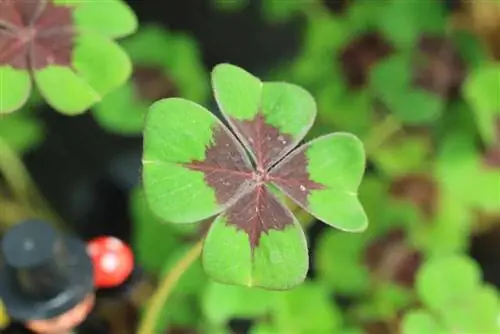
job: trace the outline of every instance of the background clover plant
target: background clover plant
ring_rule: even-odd
[[[198,47],[192,37],[181,33],[172,33],[156,25],[144,25],[137,33],[121,42],[123,48],[129,56],[133,64],[133,69],[131,80],[104,97],[93,109],[93,114],[98,123],[104,128],[123,135],[137,135],[141,133],[144,126],[144,118],[150,104],[159,99],[171,97],[182,97],[200,103],[205,101],[209,91],[207,74],[200,61]]]
[[[212,83],[215,97],[225,119],[229,124],[233,132],[207,110],[192,102],[178,98],[161,100],[153,104],[147,116],[144,137],[143,172],[145,192],[152,210],[164,220],[180,223],[191,223],[219,214],[211,226],[205,238],[203,250],[203,263],[205,271],[215,280],[225,283],[274,289],[288,289],[302,282],[308,270],[308,254],[305,236],[295,217],[286,206],[277,199],[271,187],[278,188],[303,208],[326,223],[345,231],[358,232],[365,230],[369,222],[357,197],[357,190],[365,169],[365,157],[362,143],[352,134],[338,133],[320,137],[294,150],[312,125],[316,114],[316,105],[311,95],[299,86],[280,82],[264,82],[240,68],[229,64],[222,64],[215,67],[212,73]]]
[[[131,73],[131,65],[128,56],[113,40],[131,34],[137,28],[137,19],[128,6],[120,0],[112,0],[99,2],[80,0],[9,0],[0,2],[0,113],[12,112],[23,106],[29,97],[34,83],[47,103],[55,109],[65,114],[74,115],[83,112],[97,102],[105,95],[125,82]]]

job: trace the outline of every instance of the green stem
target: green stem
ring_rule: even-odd
[[[156,292],[153,296],[144,316],[138,331],[137,334],[151,334],[155,333],[155,329],[156,321],[162,309],[175,286],[178,281],[191,265],[201,254],[203,242],[201,241],[196,244],[186,253],[184,257],[180,259],[174,267],[165,277],[161,282]]]
[[[27,215],[38,215],[42,218],[48,219],[55,224],[63,226],[61,218],[52,210],[44,198],[40,193],[21,159],[0,136],[0,173],[4,178],[7,185],[15,198],[22,206],[26,211]]]

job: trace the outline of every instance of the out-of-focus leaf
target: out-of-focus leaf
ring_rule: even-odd
[[[278,333],[336,333],[342,325],[342,317],[340,312],[332,301],[332,299],[326,288],[319,284],[311,283],[304,283],[293,290],[277,294],[278,298],[275,304],[273,312],[271,316],[273,320]]]
[[[352,234],[340,233],[336,231],[329,230],[322,234],[318,242],[315,260],[315,266],[318,273],[318,277],[335,292],[347,295],[358,295],[368,290],[370,280],[369,273],[362,263],[364,246],[367,244],[367,234]]]
[[[383,60],[374,66],[371,72],[370,79],[370,88],[375,99],[379,99],[395,116],[403,122],[409,124],[417,124],[428,123],[434,121],[440,116],[443,111],[444,105],[444,100],[436,95],[419,88],[412,87],[412,65],[409,56],[402,53]]]
[[[137,259],[146,270],[152,273],[159,273],[164,266],[166,262],[180,245],[180,241],[174,229],[170,223],[163,222],[152,213],[147,203],[142,189],[137,188],[131,193],[130,202],[131,212],[134,228],[134,238],[133,242]]]
[[[458,303],[462,303],[475,293],[481,281],[481,274],[479,266],[474,260],[465,256],[457,255],[453,255],[445,257],[433,258],[424,263],[417,274],[417,280],[416,287],[418,295],[424,304],[428,307],[439,312],[442,312],[452,305],[458,305]]]
[[[404,317],[402,323],[402,334],[422,334],[426,333],[439,334],[444,334],[448,333],[446,329],[438,321],[432,314],[424,310],[415,310],[407,313]]]
[[[232,12],[236,11],[241,10],[246,6],[248,5],[248,0],[212,0],[214,7],[222,11]]]
[[[498,140],[496,132],[496,126],[497,122],[500,118],[500,99],[498,95],[500,91],[500,63],[488,63],[473,70],[469,75],[464,85],[463,90],[464,95],[468,102],[472,107],[473,112],[482,137],[487,144],[491,144]]]
[[[269,291],[244,287],[221,284],[215,282],[211,282],[203,293],[202,306],[204,314],[208,320],[215,324],[222,324],[226,323],[233,318],[241,318],[252,319],[258,317],[263,316],[271,310],[276,297],[276,293]]]
[[[444,28],[446,24],[446,18],[443,3],[436,1],[415,2],[411,1],[390,0],[381,5],[383,9],[378,14],[378,27],[389,40],[399,47],[411,47],[417,40],[421,34],[439,34],[444,32]],[[425,20],[421,19],[425,17]]]
[[[16,112],[16,113],[0,116],[0,138],[6,142],[14,151],[21,153],[27,152],[28,150],[32,149],[41,142],[44,136],[44,128],[41,121],[29,114],[24,113],[21,111]]]
[[[427,160],[430,156],[431,150],[431,144],[429,139],[422,136],[409,136],[392,140],[385,146],[380,148],[374,156],[374,161],[379,169],[388,175],[394,177],[400,176],[409,173],[421,171],[427,167],[426,164]]]
[[[372,296],[361,304],[358,311],[360,316],[361,317],[368,320],[378,320],[395,318],[401,310],[409,306],[413,301],[412,292],[393,283],[389,282],[387,283],[382,283],[377,285]]]
[[[478,288],[462,302],[458,303],[452,303],[441,310],[446,327],[452,332],[467,333],[500,333],[500,325],[498,321],[500,306],[498,291],[494,288],[490,286],[482,286]]]

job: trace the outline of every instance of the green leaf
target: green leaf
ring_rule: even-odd
[[[427,160],[430,156],[431,152],[431,142],[428,138],[421,136],[406,136],[402,138],[394,138],[391,142],[377,150],[377,154],[373,158],[378,168],[389,176],[394,177],[402,176],[409,173],[418,172],[425,170]]]
[[[410,1],[390,0],[384,4],[380,4],[383,8],[378,15],[378,26],[386,38],[399,47],[411,47],[416,43],[418,38],[423,34],[440,34],[444,32],[444,28],[446,24],[446,17],[443,4],[439,2],[427,1],[422,3]],[[423,16],[427,19],[422,20]]]
[[[209,321],[215,324],[227,324],[231,319],[238,318],[250,319],[263,316],[270,311],[276,297],[274,292],[238,286],[228,285],[211,282],[204,292],[202,302],[203,312]]]
[[[0,116],[0,138],[4,140],[13,150],[20,153],[24,153],[33,148],[40,143],[44,136],[44,127],[38,120],[20,111],[9,115]]]
[[[442,310],[444,322],[453,332],[468,333],[496,333],[500,332],[500,326],[498,322],[498,317],[500,310],[500,304],[498,296],[498,292],[495,288],[488,286],[481,286],[462,303],[456,303],[449,305],[446,309]]]
[[[50,66],[41,70],[34,72],[34,77],[39,90],[41,94],[52,107],[57,110],[68,115],[76,115],[83,112],[100,100],[100,97],[94,89],[86,82],[75,74],[70,68],[61,66]]]
[[[319,277],[326,285],[331,287],[334,292],[346,295],[358,295],[368,291],[370,280],[369,274],[362,261],[364,248],[367,242],[367,234],[352,234],[340,233],[337,231],[330,230],[321,235],[317,245],[315,261],[315,267]]]
[[[463,87],[463,92],[467,101],[471,106],[482,137],[485,142],[492,145],[498,138],[496,137],[495,126],[500,118],[500,99],[497,97],[500,90],[500,64],[496,63],[489,63],[473,70],[469,75]]]
[[[233,12],[238,11],[243,9],[248,5],[249,1],[247,0],[212,0],[213,3],[216,8],[222,11]]]
[[[206,71],[201,63],[198,47],[193,39],[188,36],[178,33],[172,33],[159,26],[150,24],[142,27],[137,33],[121,42],[122,47],[128,54],[134,65],[138,69],[142,66],[154,68],[166,78],[172,81],[177,91],[178,96],[197,102],[204,102],[209,92],[208,77]],[[125,84],[103,97],[102,101],[93,108],[93,113],[96,120],[106,130],[124,135],[137,135],[143,130],[145,117],[149,107],[152,102],[141,97],[138,93],[135,79]],[[155,49],[149,46],[155,44]]]
[[[76,41],[76,46],[73,57],[73,65],[78,75],[88,83],[101,98],[108,93],[125,83],[130,76],[132,71],[132,67],[131,62],[128,56],[118,44],[97,34],[86,33],[79,36]]]
[[[131,63],[126,53],[115,43],[97,34],[88,33],[77,36],[76,45],[73,53],[72,68],[60,66],[50,66],[34,72],[35,81],[42,95],[53,108],[68,115],[74,115],[82,113],[100,101],[102,97],[125,83],[131,73]]]
[[[130,194],[130,208],[132,220],[134,228],[133,238],[133,242],[138,262],[140,262],[142,267],[149,272],[155,274],[159,273],[172,253],[179,247],[180,243],[175,234],[170,223],[161,222],[151,211],[148,206],[142,189],[138,188]]]
[[[284,192],[306,210],[325,223],[342,230],[352,232],[364,231],[368,225],[368,220],[357,196],[357,191],[362,179],[365,168],[365,155],[362,142],[352,134],[344,133],[336,133],[315,139],[294,151],[275,167],[270,173],[273,182]],[[305,157],[307,169],[310,181],[295,174]]]
[[[445,334],[449,332],[428,312],[424,310],[414,310],[405,314],[402,323],[402,334],[424,334],[422,333]]]
[[[15,69],[9,66],[0,66],[0,114],[12,112],[22,107],[27,101],[31,91],[31,80],[28,71],[24,70]]]
[[[145,116],[149,106],[145,102],[140,101],[136,98],[135,89],[132,83],[128,82],[105,96],[93,109],[93,114],[96,120],[102,128],[124,135],[132,135],[140,133],[144,128]]]
[[[424,263],[417,274],[416,289],[423,303],[430,308],[439,311],[447,310],[446,308],[467,298],[475,292],[481,281],[481,273],[478,264],[466,256],[454,255],[450,256],[431,259]]]
[[[228,206],[241,192],[245,186],[233,187],[230,192],[224,194],[224,201],[218,202],[215,190],[206,183],[204,173],[189,168],[184,165],[196,161],[205,161],[207,148],[214,140],[215,135],[233,145],[235,154],[243,155],[238,146],[234,146],[236,142],[232,135],[215,116],[201,106],[180,98],[173,98],[158,101],[152,105],[146,119],[144,135],[143,174],[145,191],[151,209],[160,217],[166,221],[184,223],[191,223],[207,218],[220,212]]]
[[[444,106],[444,100],[436,95],[419,88],[413,88],[411,81],[412,70],[408,56],[401,54],[397,54],[379,62],[373,68],[370,73],[370,85],[374,98],[381,100],[385,106],[403,122],[409,124],[417,124],[428,123],[434,121],[442,114]]]
[[[206,272],[217,282],[251,287],[259,287],[271,290],[284,290],[289,289],[303,282],[308,269],[308,255],[305,235],[299,223],[293,217],[293,225],[288,225],[284,230],[271,230],[261,236],[258,245],[252,249],[248,234],[238,230],[225,215],[221,215],[215,220],[206,236],[203,252],[203,264]]]
[[[73,15],[77,26],[83,31],[89,31],[96,32],[111,38],[120,38],[131,34],[136,31],[138,25],[138,21],[136,16],[130,7],[123,0],[109,0],[98,2],[83,0],[65,0],[65,2],[77,5]]]
[[[293,290],[281,293],[279,295],[272,318],[278,333],[337,333],[341,327],[342,321],[342,316],[340,312],[332,302],[332,298],[326,289],[319,284],[311,283],[305,283]]]
[[[239,138],[246,145],[259,168],[266,169],[284,154],[288,152],[302,140],[312,125],[316,115],[316,105],[312,96],[302,88],[291,84],[278,82],[269,82],[263,83],[256,77],[244,70],[236,66],[228,64],[220,64],[215,67],[212,73],[212,83],[217,102],[223,114],[228,121]],[[268,134],[270,138],[259,137],[264,132],[277,131],[280,135]],[[272,155],[264,150],[275,145],[276,149],[272,147]],[[266,141],[266,146],[262,147],[260,141]]]

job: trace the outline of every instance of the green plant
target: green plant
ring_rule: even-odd
[[[175,97],[182,97],[200,103],[205,102],[208,91],[208,82],[205,71],[200,61],[196,44],[192,38],[184,34],[173,34],[156,25],[142,26],[139,31],[131,37],[122,41],[121,45],[131,58],[134,68],[131,80],[104,97],[93,109],[94,117],[103,128],[124,135],[135,135],[140,134],[144,126],[144,117],[151,103],[162,98]],[[149,46],[155,44],[155,49]]]
[[[307,246],[303,231],[292,214],[274,195],[275,186],[302,207],[328,224],[345,231],[363,231],[367,226],[367,218],[357,198],[357,191],[365,167],[363,145],[354,135],[341,133],[324,136],[292,151],[305,135],[313,122],[316,112],[314,99],[303,89],[291,84],[276,82],[262,82],[251,74],[233,65],[224,64],[216,66],[211,75],[215,96],[223,114],[237,137],[204,108],[192,102],[177,98],[161,100],[152,106],[146,120],[143,162],[145,194],[152,210],[167,222],[190,223],[219,214],[210,227],[204,241],[203,262],[206,272],[218,282],[275,289],[288,289],[303,281],[308,268]],[[241,144],[250,152],[253,164],[249,161]]]
[[[33,80],[44,99],[55,109],[65,114],[74,115],[83,112],[101,99],[105,95],[125,82],[130,75],[131,65],[128,57],[112,39],[128,35],[136,29],[137,23],[135,15],[122,1],[114,0],[99,3],[75,0],[23,1],[3,1],[0,5],[0,40],[2,47],[0,58],[0,113],[12,112],[23,106],[30,95]]]

